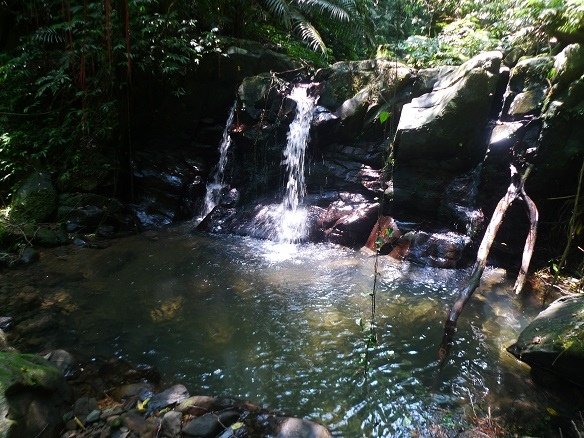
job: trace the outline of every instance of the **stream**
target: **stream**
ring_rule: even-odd
[[[71,246],[44,251],[38,266],[48,282],[44,292],[64,292],[74,308],[57,334],[57,347],[93,355],[113,356],[158,367],[167,381],[184,383],[193,393],[226,395],[246,399],[264,406],[324,423],[337,437],[410,436],[415,431],[426,433],[455,430],[472,419],[486,418],[490,409],[492,416],[511,422],[518,430],[533,433],[543,430],[549,407],[562,411],[555,397],[532,383],[528,370],[504,350],[539,309],[533,299],[516,297],[502,270],[487,269],[480,287],[463,313],[450,360],[442,370],[435,365],[445,315],[456,294],[456,287],[468,271],[424,268],[383,257],[380,261],[380,279],[377,297],[378,344],[370,351],[367,369],[363,361],[366,335],[357,321],[369,317],[374,257],[330,244],[286,244],[240,237],[196,234],[177,229],[156,233],[147,233],[114,241],[109,247],[101,250]]]

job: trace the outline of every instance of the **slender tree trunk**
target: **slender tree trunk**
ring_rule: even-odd
[[[521,198],[526,202],[530,223],[529,233],[526,239],[521,266],[514,289],[516,293],[520,292],[523,286],[535,244],[538,214],[535,204],[525,192],[524,184],[532,169],[532,165],[528,166],[521,176],[514,165],[510,165],[511,171],[511,182],[504,197],[499,201],[488,226],[478,251],[476,261],[471,273],[449,313],[445,323],[443,335],[438,354],[439,361],[442,365],[448,356],[456,330],[457,321],[464,307],[478,286],[486,265],[488,256],[493,242],[504,218],[506,212],[510,206],[517,198]]]

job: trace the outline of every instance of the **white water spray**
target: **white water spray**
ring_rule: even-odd
[[[295,117],[289,128],[283,162],[286,166],[288,177],[285,193],[280,209],[280,219],[278,240],[291,243],[300,241],[305,236],[306,220],[306,210],[299,207],[306,192],[305,173],[305,154],[310,132],[310,127],[318,97],[310,96],[308,85],[296,85],[289,96],[297,104]]]
[[[212,181],[207,184],[205,198],[201,216],[203,218],[210,213],[213,209],[220,201],[222,189],[225,187],[224,174],[228,158],[227,154],[232,142],[229,132],[233,123],[236,107],[236,103],[234,103],[229,113],[223,133],[221,142],[219,146],[220,157]]]

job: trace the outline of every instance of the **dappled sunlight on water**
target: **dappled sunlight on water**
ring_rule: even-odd
[[[106,356],[117,355],[136,363],[144,362],[157,366],[168,379],[184,382],[195,393],[223,394],[242,398],[293,414],[320,420],[338,434],[348,437],[369,436],[410,436],[413,430],[427,436],[438,429],[455,431],[460,423],[471,415],[470,406],[483,413],[490,407],[494,415],[514,415],[515,407],[528,405],[543,416],[550,401],[545,392],[534,389],[526,369],[504,351],[538,308],[514,295],[502,271],[487,269],[483,283],[461,317],[452,356],[444,368],[437,368],[436,355],[445,315],[456,294],[456,287],[467,273],[462,271],[422,268],[384,258],[380,262],[380,278],[377,299],[378,344],[369,351],[367,369],[364,364],[365,334],[356,321],[369,318],[374,258],[345,248],[319,244],[293,245],[237,237],[194,235],[171,232],[150,238],[145,235],[124,239],[103,250],[71,248],[65,256],[45,255],[42,266],[56,279],[52,284],[77,307],[68,316],[69,330],[60,334],[60,346]],[[527,421],[517,427],[529,430],[534,425]]]

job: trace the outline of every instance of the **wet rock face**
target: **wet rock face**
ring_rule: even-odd
[[[204,197],[205,189],[203,178],[205,167],[200,161],[191,157],[192,151],[178,149],[174,151],[144,151],[136,154],[133,173],[135,192],[135,200],[130,206],[133,211],[142,230],[149,229],[156,229],[173,223],[181,219],[190,219],[195,215],[199,207],[198,203]]]
[[[398,142],[394,178],[395,203],[397,211],[404,214],[418,213],[435,218],[443,199],[444,187],[448,186],[456,177],[474,168],[484,156],[486,145],[481,138],[493,101],[493,97],[496,89],[502,55],[498,52],[489,52],[478,56],[452,71],[448,71],[434,83],[432,91],[414,99],[403,107],[396,137]]]
[[[533,370],[542,370],[551,372],[560,378],[565,379],[580,386],[584,386],[584,378],[582,371],[584,364],[584,351],[582,340],[584,333],[584,297],[578,295],[561,298],[555,301],[545,310],[540,313],[521,333],[516,343],[507,350],[520,360],[531,366]]]

